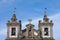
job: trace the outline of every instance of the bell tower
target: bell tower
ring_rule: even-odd
[[[46,7],[44,13],[43,21],[39,20],[39,26],[38,24],[39,28],[38,26],[39,30],[38,28],[40,36],[43,40],[54,40],[53,37],[53,23],[51,19],[49,22],[49,19],[46,14]]]
[[[21,21],[20,19],[17,23],[16,12],[15,11],[16,7],[14,10],[14,13],[11,19],[11,20],[12,21],[8,20],[7,25],[7,36],[6,40],[18,40],[16,39],[21,37],[22,30],[21,29]]]

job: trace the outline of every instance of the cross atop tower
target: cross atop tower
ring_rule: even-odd
[[[49,18],[47,18],[46,11],[47,8],[45,8],[44,12],[44,16],[43,20],[46,22],[50,21],[49,20]]]
[[[16,6],[14,9],[14,15],[16,12]]]
[[[27,20],[29,21],[29,25],[30,23],[31,25],[32,19]]]
[[[47,9],[48,8],[45,8],[45,14]]]
[[[16,8],[14,8],[14,9],[13,13],[14,11],[12,18],[11,19],[13,22],[17,20],[16,15]]]
[[[45,7],[44,12],[44,17],[47,17],[46,12],[47,7],[46,9]]]

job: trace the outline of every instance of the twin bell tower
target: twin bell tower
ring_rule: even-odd
[[[14,14],[12,16],[11,20],[8,20],[7,25],[7,35],[6,40],[54,40],[53,35],[53,21],[48,19],[50,18],[47,17],[46,11],[46,8],[45,8],[43,20],[38,20],[38,30],[34,29],[35,25],[34,25],[30,22],[33,20],[29,19],[29,23],[25,25],[26,27],[23,31],[22,28],[22,21],[21,20],[17,21],[16,12],[14,10]],[[15,7],[15,9],[16,9],[16,8]]]

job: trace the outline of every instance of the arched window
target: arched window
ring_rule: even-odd
[[[44,35],[47,36],[48,36],[48,28],[44,28]]]
[[[12,36],[15,36],[16,34],[16,28],[12,28],[11,33]]]

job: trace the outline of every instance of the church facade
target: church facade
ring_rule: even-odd
[[[38,20],[38,30],[34,29],[34,26],[30,21],[27,25],[26,23],[26,27],[23,31],[22,28],[22,21],[21,20],[17,21],[16,15],[14,11],[14,13],[11,19],[12,20],[8,20],[7,25],[7,36],[5,40],[54,40],[53,35],[53,21],[51,19],[50,21],[46,14],[46,12],[45,10],[43,20]],[[32,19],[28,20],[31,21],[31,20]]]

